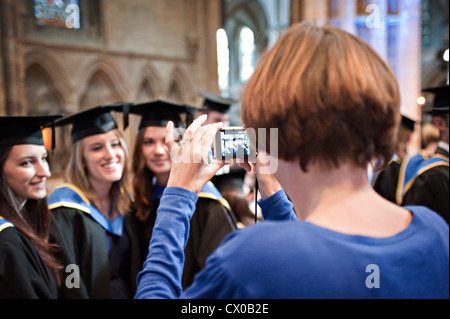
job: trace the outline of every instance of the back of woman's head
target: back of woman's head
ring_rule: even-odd
[[[307,22],[290,27],[270,51],[262,57],[253,75],[246,86],[242,100],[242,120],[248,127],[257,128],[267,128],[278,127],[278,158],[290,161],[299,160],[300,166],[306,172],[308,163],[315,162],[329,168],[339,166],[342,162],[351,161],[357,166],[364,167],[371,161],[375,159],[382,163],[389,161],[392,155],[400,118],[399,109],[400,98],[397,83],[389,66],[380,58],[376,52],[360,39],[336,28],[328,26],[320,28]]]

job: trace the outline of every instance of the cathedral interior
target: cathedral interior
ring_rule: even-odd
[[[160,98],[199,107],[202,101],[199,91],[209,90],[237,100],[261,55],[276,42],[290,24],[311,19],[319,25],[332,24],[364,39],[390,64],[398,80],[401,93],[401,112],[418,122],[427,120],[422,111],[428,103],[417,99],[423,95],[422,89],[448,83],[448,55],[449,1],[445,0],[18,0],[0,0],[0,115],[22,115],[69,114],[96,106],[124,101],[138,103]],[[57,146],[53,155],[55,159],[52,169],[56,176],[64,169],[70,141],[68,129],[57,129]],[[240,125],[240,107],[238,102],[231,108],[230,125]],[[124,135],[131,146],[136,127],[132,123]]]

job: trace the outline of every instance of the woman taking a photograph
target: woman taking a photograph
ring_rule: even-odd
[[[211,145],[220,124],[201,126],[206,119],[199,117],[186,131],[180,144],[172,138],[173,123],[167,125],[166,140],[173,162],[166,189],[161,199],[149,252],[143,271],[139,274],[137,298],[239,298],[243,299],[362,298],[449,298],[449,228],[443,219],[434,212],[422,206],[400,207],[379,196],[368,183],[367,164],[377,158],[379,169],[391,159],[400,120],[400,92],[393,72],[374,50],[357,37],[331,26],[318,27],[306,22],[290,26],[274,46],[263,56],[247,84],[242,97],[242,120],[246,126],[255,129],[279,128],[277,141],[267,140],[278,143],[278,154],[270,153],[268,158],[278,163],[273,175],[261,174],[261,156],[271,149],[265,145],[260,149],[256,169],[262,199],[260,203],[265,221],[236,232],[226,238],[209,258],[207,264],[191,286],[183,291],[180,281],[183,267],[183,246],[186,241],[189,221],[202,187],[224,163],[205,161],[206,154],[201,152],[203,145]],[[204,160],[195,162],[188,160],[194,156]]]

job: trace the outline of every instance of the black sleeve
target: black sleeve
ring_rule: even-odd
[[[144,253],[141,249],[141,245],[139,235],[139,223],[135,217],[133,212],[124,217],[124,227],[130,239],[130,281],[129,285],[133,295],[133,297],[136,292],[137,286],[137,281],[136,281],[138,273],[142,270],[143,262],[147,256],[147,252]],[[148,251],[148,247],[146,251],[149,252]]]
[[[236,224],[229,210],[217,201],[212,199],[203,198],[199,198],[196,207],[196,209],[190,222],[189,238],[185,250],[185,262],[182,281],[183,288],[187,287],[192,283],[195,276],[205,265],[207,257],[216,249],[225,237],[232,231],[236,229]]]
[[[376,192],[386,199],[394,203],[397,203],[396,198],[396,192],[398,184],[400,165],[396,162],[391,162],[387,168],[377,174],[376,175],[373,182],[373,187]]]
[[[56,284],[53,275],[29,240],[15,228],[9,227],[0,231],[0,299],[53,299],[58,297]]]
[[[423,205],[437,212],[449,224],[449,168],[441,165],[440,167],[436,167],[425,172],[418,176],[409,190],[405,194],[402,205],[404,206],[411,205]]]
[[[79,269],[80,279],[80,283],[79,287],[69,287],[65,285],[65,281],[71,272],[64,273],[62,280],[62,285],[60,293],[61,298],[79,299],[82,298],[109,298],[109,269],[108,254],[104,232],[101,226],[92,219],[88,214],[72,208],[61,207],[52,210],[52,225],[50,237],[50,241],[59,245],[60,248],[58,256],[64,268],[71,264],[75,264]]]

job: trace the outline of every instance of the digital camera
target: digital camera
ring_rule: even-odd
[[[250,139],[244,127],[225,127],[218,131],[215,137],[214,150],[214,157],[219,160],[247,159],[254,156],[252,148]]]

